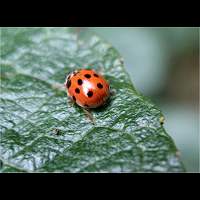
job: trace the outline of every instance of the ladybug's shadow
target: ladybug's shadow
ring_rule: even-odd
[[[109,108],[112,104],[113,98],[109,98],[104,105],[101,106],[97,108],[92,108],[91,111],[95,113],[98,113],[103,112]]]

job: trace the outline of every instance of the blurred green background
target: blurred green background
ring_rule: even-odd
[[[181,154],[181,158],[188,172],[195,172],[199,171],[199,106],[198,108],[199,99],[199,28],[89,28],[97,33],[113,45],[120,53],[124,58],[126,67],[136,88],[146,96],[150,97],[153,102],[161,109],[165,117],[165,128],[174,140]]]

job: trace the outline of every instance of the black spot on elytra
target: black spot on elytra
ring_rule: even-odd
[[[68,89],[71,85],[71,80],[68,80],[67,83],[67,87]]]
[[[82,85],[83,81],[80,79],[78,79],[77,83],[78,81],[78,85]]]
[[[92,75],[88,74],[83,75],[87,78],[91,78],[91,76]]]
[[[96,74],[94,74],[95,77],[100,77]]]
[[[103,87],[104,86],[100,83],[98,83],[97,86],[99,89],[102,89]]]
[[[76,88],[75,91],[76,93],[80,93],[80,89],[78,88]]]
[[[92,97],[93,96],[93,92],[92,91],[88,91],[87,95],[88,97]]]
[[[76,101],[75,95],[74,97],[73,95],[73,100]]]
[[[88,104],[84,104],[84,107],[89,107]]]

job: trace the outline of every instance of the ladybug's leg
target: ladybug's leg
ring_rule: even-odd
[[[73,99],[69,96],[68,96],[67,100],[68,101],[66,102],[72,106],[74,106],[75,103]]]
[[[65,88],[64,84],[57,83],[53,83],[55,84],[52,84],[52,88],[55,89],[57,89],[63,91],[65,90]]]
[[[103,66],[99,66],[97,72],[98,73],[103,76],[104,76],[105,72],[105,70]]]
[[[110,95],[113,96],[116,94],[116,91],[112,89],[110,91]]]
[[[95,121],[93,116],[89,109],[83,108],[84,111],[86,115],[90,120],[94,125],[95,123]]]

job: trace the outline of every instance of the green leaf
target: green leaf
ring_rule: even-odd
[[[182,172],[184,168],[177,154],[177,150],[172,140],[165,131],[160,121],[163,117],[162,113],[151,102],[136,91],[131,82],[129,77],[124,68],[123,60],[117,51],[109,44],[85,28],[81,31],[71,28],[1,28],[1,80],[0,109],[1,143],[0,147],[1,157],[1,172],[8,172],[13,171],[30,172],[34,171],[41,172],[143,172],[147,171],[166,172]],[[67,103],[67,96],[65,91],[58,89],[55,85],[64,83],[66,74],[75,69],[88,67],[89,66],[97,70],[101,69],[115,92],[106,106],[91,111],[96,121],[95,126],[90,122],[80,107]]]

